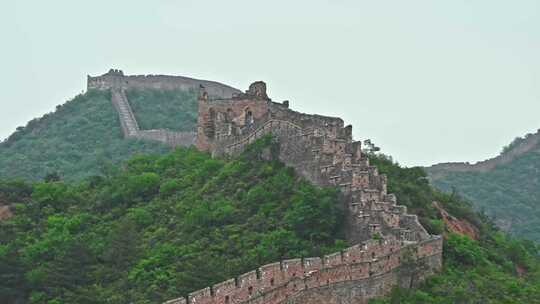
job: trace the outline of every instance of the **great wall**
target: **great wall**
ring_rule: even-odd
[[[131,108],[126,94],[126,90],[133,89],[142,89],[147,88],[165,90],[198,90],[201,84],[208,88],[208,92],[214,97],[218,97],[227,98],[240,91],[231,87],[215,82],[178,76],[152,75],[147,75],[125,76],[121,70],[111,69],[108,73],[95,77],[87,76],[87,89],[111,90],[111,99],[113,104],[119,115],[122,130],[125,137],[158,141],[171,146],[189,146],[195,143],[196,136],[196,132],[179,132],[165,129],[141,130],[134,114]]]
[[[368,157],[361,151],[361,142],[352,140],[352,126],[344,126],[343,119],[316,115],[304,114],[290,110],[288,101],[281,103],[274,102],[266,95],[266,85],[262,82],[254,82],[245,93],[218,83],[171,76],[124,76],[120,71],[114,70],[100,77],[89,77],[88,89],[112,90],[112,102],[118,111],[125,136],[164,141],[158,136],[142,137],[123,91],[131,86],[160,89],[199,88],[197,130],[191,141],[165,141],[172,145],[195,143],[198,149],[209,152],[216,157],[233,157],[245,150],[248,145],[269,133],[279,148],[278,156],[281,161],[292,167],[302,176],[317,185],[338,187],[341,191],[341,203],[347,214],[347,240],[354,246],[328,256],[287,260],[263,266],[240,276],[167,302],[167,304],[221,304],[244,303],[272,304],[285,303],[296,304],[321,303],[367,303],[368,299],[388,294],[394,286],[409,288],[416,285],[442,267],[442,237],[428,234],[415,215],[408,214],[405,206],[398,206],[396,196],[387,193],[387,177],[380,174],[375,166],[370,165]],[[162,77],[162,83],[155,77]]]
[[[424,169],[429,173],[431,180],[436,180],[442,177],[449,172],[486,172],[495,169],[495,167],[509,163],[518,157],[528,152],[537,148],[540,143],[540,130],[536,130],[538,132],[529,134],[518,144],[497,156],[486,160],[477,162],[473,164],[466,162],[452,162],[435,164]]]

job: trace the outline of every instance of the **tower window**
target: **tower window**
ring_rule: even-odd
[[[245,124],[248,125],[252,124],[254,122],[253,117],[253,116],[252,112],[248,109],[246,109],[245,114]]]

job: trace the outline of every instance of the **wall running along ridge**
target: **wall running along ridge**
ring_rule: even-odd
[[[424,169],[429,173],[431,179],[436,180],[442,178],[449,172],[487,172],[492,170],[497,166],[509,163],[518,157],[536,148],[540,142],[540,129],[536,133],[528,135],[523,142],[504,153],[493,158],[471,164],[467,162],[453,162],[436,164]]]
[[[345,126],[340,118],[304,114],[290,110],[288,101],[281,103],[272,102],[266,94],[266,85],[262,82],[256,82],[244,93],[234,95],[230,98],[210,99],[208,91],[202,88],[199,95],[199,110],[196,146],[201,150],[211,152],[213,156],[237,156],[259,138],[270,134],[279,146],[279,159],[318,186],[337,186],[341,190],[343,208],[347,209],[347,239],[356,246],[322,257],[287,260],[267,265],[238,277],[189,294],[187,298],[182,297],[165,303],[170,304],[215,304],[248,303],[268,304],[287,303],[301,304],[314,303],[366,303],[371,298],[386,295],[395,286],[411,288],[442,267],[442,237],[428,234],[418,221],[417,216],[408,214],[405,206],[397,205],[396,196],[386,193],[387,177],[379,174],[377,168],[369,164],[369,159],[361,151],[361,143],[352,139],[352,126]]]
[[[125,137],[157,141],[164,143],[170,146],[192,146],[195,142],[196,136],[196,132],[178,132],[165,129],[145,130],[141,130],[134,115],[125,92],[128,89],[150,89],[171,90],[180,89],[182,90],[199,89],[200,85],[205,85],[213,97],[227,98],[240,91],[220,83],[211,81],[201,80],[178,76],[152,75],[125,76],[121,70],[117,70],[111,69],[108,73],[97,77],[87,76],[87,89],[111,90],[111,100],[119,115],[122,130]]]

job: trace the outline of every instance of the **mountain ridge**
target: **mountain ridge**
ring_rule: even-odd
[[[470,171],[479,172],[484,172],[493,170],[496,166],[506,164],[518,157],[534,149],[540,142],[540,129],[538,129],[536,133],[530,133],[525,136],[522,141],[512,146],[512,143],[498,155],[494,157],[482,161],[478,161],[472,164],[468,162],[447,162],[435,164],[424,168],[434,179],[438,178],[439,174],[443,174],[443,172],[466,172]]]
[[[477,210],[485,212],[488,216],[492,217],[499,227],[518,236],[540,241],[540,210],[540,130],[515,139],[512,143],[503,148],[501,153],[496,157],[473,164],[465,163],[444,163],[425,168],[433,185],[439,189],[448,192],[453,192],[463,196],[472,202]]]

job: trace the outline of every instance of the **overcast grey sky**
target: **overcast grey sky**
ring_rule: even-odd
[[[48,0],[0,0],[0,138],[4,138],[32,118],[41,116],[85,89],[86,75],[102,74],[112,67],[122,69],[128,74],[173,74],[220,81],[244,90],[254,80],[266,80],[271,98],[277,101],[290,99],[292,108],[300,111],[341,117],[352,125],[356,139],[371,139],[400,162],[407,165],[425,165],[445,161],[475,161],[495,156],[512,138],[540,129],[540,1],[465,0],[440,1],[404,0],[386,1],[334,0],[285,1],[129,0]]]

